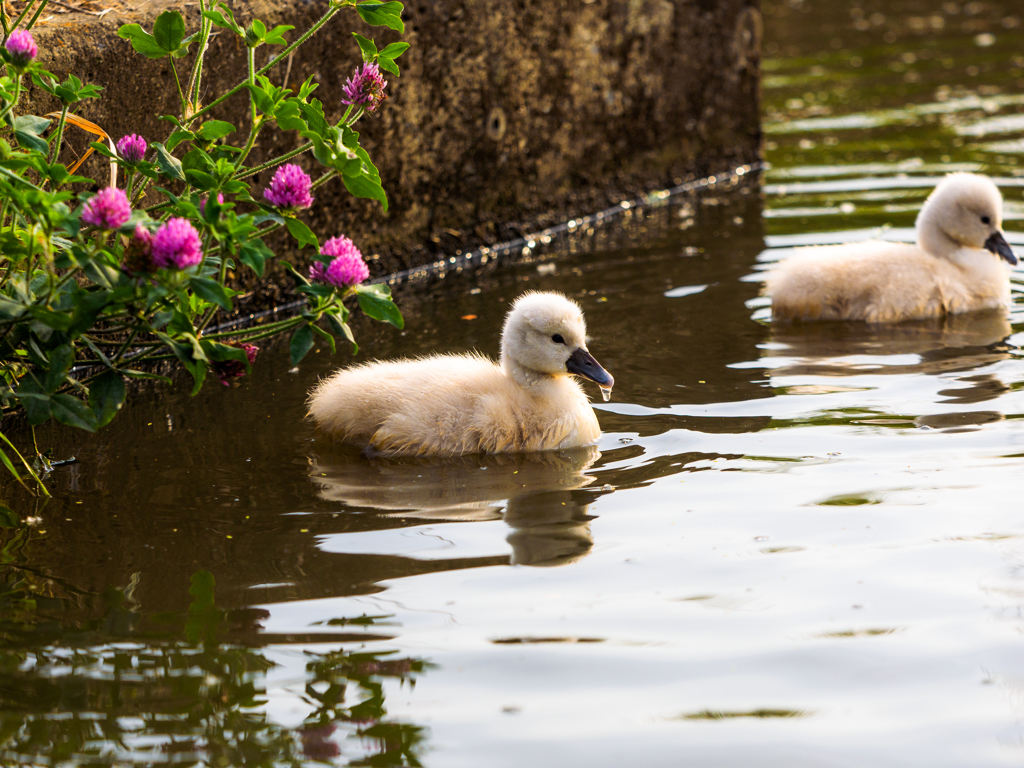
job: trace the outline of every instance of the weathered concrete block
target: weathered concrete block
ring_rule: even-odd
[[[326,236],[348,233],[369,253],[380,253],[376,274],[425,262],[441,251],[498,241],[525,230],[590,211],[624,196],[759,159],[761,140],[758,78],[761,24],[758,0],[570,0],[554,3],[532,0],[416,0],[405,5],[406,39],[413,46],[400,60],[402,78],[389,77],[389,101],[357,127],[380,172],[392,206],[386,216],[376,204],[351,198],[339,182],[322,187],[309,218],[314,229]],[[134,131],[160,141],[172,128],[156,117],[176,110],[168,60],[152,61],[139,56],[115,34],[119,24],[137,21],[147,27],[164,6],[179,7],[197,27],[197,5],[153,2],[142,13],[110,14],[99,20],[72,14],[54,19],[39,31],[43,63],[60,76],[68,72],[106,87],[103,100],[83,104],[80,112],[116,137]],[[386,43],[400,38],[387,29],[365,27],[353,13],[345,11],[272,75],[294,87],[313,73],[328,117],[341,118],[340,87],[359,61],[353,30]],[[205,82],[208,101],[239,81],[244,71],[244,48],[224,32],[213,40]],[[293,24],[302,31],[325,10],[324,3],[239,2],[240,19],[255,15],[269,22]],[[215,114],[243,128],[247,120],[247,97],[239,93]],[[298,136],[274,129],[266,131],[261,155],[297,146]],[[99,179],[105,172],[98,161],[86,169]],[[42,100],[33,106],[39,114],[55,108]],[[87,137],[70,134],[80,150]],[[310,171],[316,162],[304,158],[299,161]],[[177,62],[184,79],[186,62]]]

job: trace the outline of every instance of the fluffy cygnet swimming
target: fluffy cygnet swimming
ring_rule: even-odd
[[[594,444],[600,436],[600,428],[588,398],[571,373],[594,380],[607,393],[615,381],[590,354],[585,344],[586,329],[580,306],[560,294],[532,292],[518,298],[506,318],[502,332],[500,365],[478,354],[436,355],[412,360],[380,361],[342,370],[319,383],[309,397],[309,413],[322,431],[342,441],[364,446],[369,453],[397,456],[452,456],[476,453],[515,453],[571,448]]]
[[[985,176],[956,172],[945,177],[927,199],[916,220],[916,245],[871,241],[841,245],[811,247],[783,261],[766,275],[766,293],[771,296],[774,320],[857,320],[878,323],[887,323],[1010,306],[1009,270],[999,259],[1016,266],[1017,260],[1001,231],[1002,199],[997,186]]]

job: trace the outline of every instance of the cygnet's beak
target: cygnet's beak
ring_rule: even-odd
[[[996,231],[984,242],[984,248],[1001,257],[1011,265],[1017,265],[1018,260],[1010,246],[1005,239],[1001,231]]]
[[[566,361],[566,367],[569,372],[578,374],[594,381],[603,387],[610,388],[614,385],[614,379],[596,360],[586,349],[581,347],[575,350]]]

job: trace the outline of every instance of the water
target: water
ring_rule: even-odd
[[[1017,278],[1012,316],[986,315],[880,329],[845,326],[773,329],[756,279],[761,269],[794,246],[877,236],[905,238],[927,191],[947,168],[987,172],[1004,187],[1010,241],[1024,251],[1020,157],[1024,147],[1020,12],[1013,3],[804,3],[766,3],[765,112],[770,163],[763,185],[719,190],[628,215],[518,267],[444,282],[424,300],[406,295],[407,331],[363,328],[360,345],[377,357],[470,349],[496,354],[503,312],[514,297],[530,287],[565,291],[585,307],[592,352],[617,380],[608,403],[588,383],[604,432],[598,449],[533,456],[371,462],[318,440],[302,417],[307,388],[345,359],[320,350],[293,373],[285,349],[264,349],[252,376],[235,389],[208,385],[198,397],[143,390],[100,437],[43,429],[40,442],[78,461],[55,469],[47,505],[9,497],[34,524],[4,533],[4,612],[0,618],[0,762],[7,764],[205,764],[508,765],[1009,766],[1024,759],[1024,521],[1017,498],[1022,457],[1024,302]]]

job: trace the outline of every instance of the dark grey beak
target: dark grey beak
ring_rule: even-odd
[[[585,348],[578,348],[571,355],[566,363],[566,367],[569,372],[578,374],[594,381],[604,387],[613,387],[614,379],[596,360]]]
[[[988,238],[984,244],[984,248],[1001,257],[1011,265],[1018,265],[1018,260],[1011,248],[1000,231],[997,231]]]

